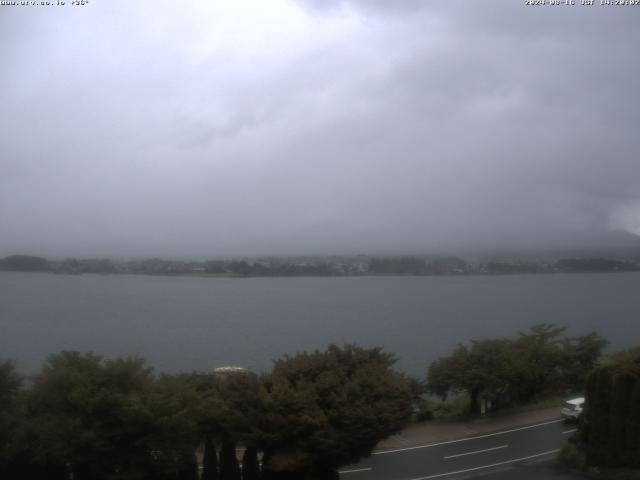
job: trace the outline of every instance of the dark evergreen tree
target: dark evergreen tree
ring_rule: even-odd
[[[178,469],[177,480],[198,480],[198,465],[196,456],[194,450],[185,450],[180,453],[178,459]]]
[[[0,478],[4,478],[9,471],[13,462],[13,458],[17,455],[15,448],[16,435],[18,434],[19,423],[18,412],[18,396],[22,382],[22,378],[18,375],[12,362],[7,361],[0,364]]]
[[[215,443],[213,440],[212,435],[207,434],[205,438],[203,460],[203,468],[201,480],[219,480],[218,469],[218,463]]]
[[[222,441],[220,453],[220,480],[241,480],[240,468],[236,454],[236,446],[235,442],[229,439],[226,439]]]
[[[260,472],[258,458],[258,453],[257,448],[251,446],[247,446],[245,450],[242,460],[242,480],[260,480]]]
[[[594,370],[588,377],[586,393],[584,415],[579,428],[579,445],[585,450],[588,464],[598,466],[640,468],[640,416],[638,412],[640,403],[640,347],[614,357]]]
[[[273,470],[272,465],[272,453],[268,450],[264,450],[262,458],[261,475],[261,480],[274,480],[278,477]]]

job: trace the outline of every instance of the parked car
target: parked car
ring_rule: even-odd
[[[560,412],[561,416],[568,421],[578,421],[583,411],[585,401],[584,397],[580,397],[572,399],[565,402]]]

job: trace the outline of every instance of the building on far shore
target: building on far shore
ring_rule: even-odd
[[[217,376],[242,375],[248,375],[249,371],[247,368],[235,366],[224,366],[222,367],[218,367],[213,370],[213,374]]]

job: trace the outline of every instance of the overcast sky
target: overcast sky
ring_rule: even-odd
[[[0,6],[0,255],[31,253],[54,257],[113,256],[217,257],[239,255],[365,253],[440,253],[505,248],[529,250],[601,244],[618,239],[617,230],[640,236],[640,6],[525,6],[523,1],[226,0],[168,1],[90,0],[86,6],[71,6]]]

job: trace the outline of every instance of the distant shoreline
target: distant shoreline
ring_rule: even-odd
[[[628,258],[612,257],[577,257],[529,260],[518,258],[477,261],[468,261],[455,256],[441,257],[398,256],[392,257],[343,256],[339,257],[294,257],[229,260],[182,261],[155,258],[136,261],[120,261],[108,259],[83,259],[49,260],[43,257],[27,255],[13,255],[0,260],[0,270],[23,272],[46,272],[75,275],[88,273],[101,274],[139,274],[169,276],[191,276],[221,278],[302,277],[414,276],[467,276],[521,274],[586,273],[614,273],[640,271],[640,256]]]
[[[176,273],[163,273],[103,272],[81,272],[77,273],[46,271],[29,271],[0,269],[0,272],[15,273],[44,273],[57,276],[78,276],[82,275],[105,276],[135,276],[175,278],[198,278],[221,279],[245,279],[268,278],[425,278],[480,277],[527,276],[534,275],[538,276],[551,275],[605,274],[640,273],[640,270],[610,271],[583,271],[565,272],[561,271],[553,272],[514,272],[492,273],[455,273],[433,274],[376,274],[368,273],[347,275],[331,274],[326,274],[268,275],[241,275],[232,273],[220,274]]]

